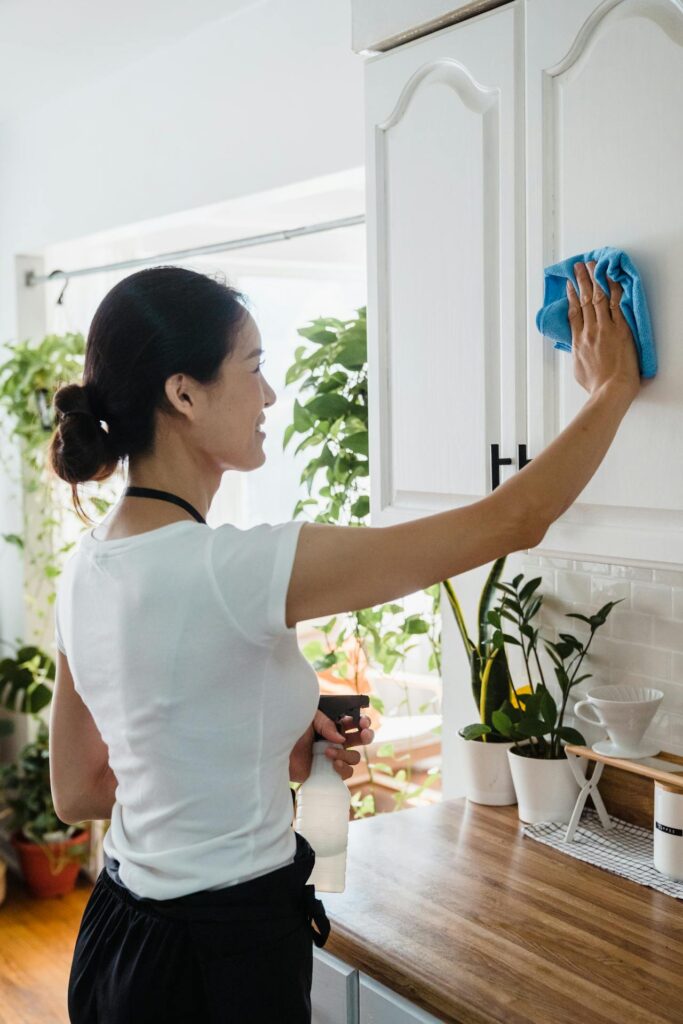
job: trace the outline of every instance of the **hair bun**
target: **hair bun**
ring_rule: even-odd
[[[59,424],[71,415],[82,415],[94,420],[94,414],[90,402],[86,386],[74,383],[62,386],[55,394],[54,404]]]

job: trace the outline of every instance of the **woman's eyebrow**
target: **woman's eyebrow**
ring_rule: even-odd
[[[260,355],[264,350],[261,348],[256,348],[246,356],[243,358],[246,360],[251,358],[255,356],[256,355]]]

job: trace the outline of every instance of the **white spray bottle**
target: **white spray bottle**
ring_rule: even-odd
[[[315,853],[315,865],[307,882],[322,892],[343,892],[345,887],[346,858],[348,839],[349,812],[351,797],[348,787],[336,771],[332,760],[324,755],[328,745],[343,749],[343,744],[330,742],[314,731],[312,765],[309,777],[297,790],[295,830],[309,842]],[[368,695],[343,694],[338,696],[324,695],[320,697],[318,708],[338,725],[345,716],[351,716],[355,727],[360,729],[360,708],[369,706]]]

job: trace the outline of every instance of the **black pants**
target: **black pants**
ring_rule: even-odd
[[[323,947],[331,929],[322,902],[315,897],[314,885],[305,885],[315,863],[315,853],[306,839],[295,831],[297,848],[294,862],[267,874],[221,890],[205,890],[172,900],[135,899],[102,869],[85,908],[77,937],[68,987],[68,1010],[71,1024],[250,1024],[311,1024],[312,941]]]

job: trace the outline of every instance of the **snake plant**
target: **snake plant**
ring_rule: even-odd
[[[469,637],[461,608],[450,580],[442,581],[461,635],[468,659],[473,697],[479,712],[480,722],[464,727],[462,734],[465,739],[480,739],[484,741],[503,742],[507,739],[496,730],[491,717],[506,701],[517,707],[517,694],[523,691],[516,691],[512,681],[504,645],[505,641],[515,644],[520,644],[516,638],[502,632],[501,619],[501,610],[492,610],[496,587],[504,568],[506,557],[494,561],[481,594],[478,611],[478,644],[474,643]]]

